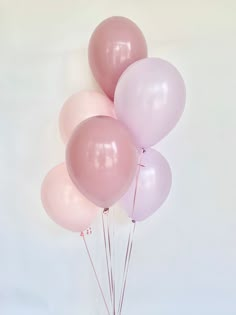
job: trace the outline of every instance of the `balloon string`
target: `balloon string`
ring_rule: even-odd
[[[138,168],[135,180],[135,187],[133,201],[132,209],[131,218],[133,218],[135,209],[136,198],[137,194],[138,183],[141,167],[143,167],[145,166],[141,164],[142,160],[142,155],[145,151],[146,150],[142,149],[142,153],[140,154],[139,159]]]
[[[129,254],[130,242],[131,238],[131,234],[129,231],[129,235],[127,245],[125,257],[124,267],[123,274],[122,286],[121,293],[120,297],[118,310],[118,314],[120,314],[121,309],[122,297],[123,293],[123,289],[125,281],[125,276],[126,272],[127,264]]]
[[[124,299],[126,287],[127,282],[128,274],[130,263],[133,246],[134,233],[135,233],[136,226],[136,222],[132,220],[133,226],[131,229],[129,247],[126,259],[127,260],[127,264],[124,279],[124,283],[122,291],[120,300],[120,304],[118,314],[121,315],[122,310],[123,306]]]
[[[86,251],[88,255],[92,268],[93,269],[96,280],[101,294],[107,311],[107,314],[110,315],[110,312],[106,301],[105,296],[100,283],[95,267],[94,263],[93,262],[92,257],[89,250],[88,246],[83,233],[81,235],[83,239],[85,245]]]
[[[109,212],[109,209],[107,208],[105,208],[102,214],[102,218],[103,234],[104,244],[106,257],[107,273],[109,286],[110,298],[111,304],[112,302],[113,297],[112,290],[111,273],[111,266],[109,262],[108,251],[108,231],[108,221],[107,216]],[[106,225],[105,222],[105,216],[106,218]]]
[[[124,268],[121,294],[119,303],[118,314],[120,315],[122,311],[125,293],[129,268],[131,257],[133,246],[133,239],[135,231],[136,225],[136,224],[135,220],[132,220],[133,226],[133,230],[131,226],[127,245]],[[143,148],[142,151],[139,157],[138,168],[135,181],[135,186],[133,202],[131,216],[131,218],[133,218],[137,194],[137,189],[140,172],[141,166],[144,167],[141,163],[142,155],[145,151]]]
[[[113,288],[114,286],[113,297],[113,314],[115,315],[116,313],[116,285],[115,281],[116,277],[114,276],[116,276],[115,271],[115,260],[116,262],[115,257],[116,259],[115,254],[115,230],[114,211],[113,213],[113,244],[112,248],[113,248],[112,254],[113,252],[112,262],[113,278],[114,283]]]
[[[115,315],[115,286],[114,269],[113,267],[114,259],[112,259],[112,246],[111,242],[110,227],[110,221],[108,217],[107,233],[108,239],[108,244],[109,254],[110,262],[111,270],[110,268],[111,281],[112,299],[112,305],[113,315]],[[113,251],[114,253],[114,249],[113,247]],[[114,241],[113,244],[114,246]]]

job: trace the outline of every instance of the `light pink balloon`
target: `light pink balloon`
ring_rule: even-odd
[[[119,200],[126,191],[134,178],[137,166],[137,151],[130,134],[120,121],[107,116],[97,116],[88,119],[80,124],[74,132],[67,146],[66,158],[69,175],[76,186],[87,198],[97,205],[104,208],[110,207],[118,200]]]
[[[147,218],[152,215],[155,211],[159,209],[166,199],[170,191],[172,180],[172,176],[170,167],[167,161],[160,153],[153,149],[149,149],[141,155],[140,165],[140,169],[137,171],[137,175],[126,194],[124,195],[120,201],[121,206],[123,207],[131,218],[136,221],[141,221]],[[134,203],[135,187],[136,191],[135,204]]]
[[[114,98],[114,93],[117,82],[119,78],[125,69],[134,62],[140,59],[147,57],[147,47],[145,39],[141,31],[135,23],[124,17],[115,16],[105,20],[97,26],[91,37],[89,45],[89,60],[90,66],[96,80],[107,95],[112,99]]]
[[[62,163],[51,170],[47,175],[44,180],[42,184],[41,191],[41,199],[44,207],[47,213],[51,219],[59,225],[65,228],[74,232],[82,232],[89,227],[96,216],[98,212],[99,208],[93,204],[82,195],[75,186],[72,182],[67,172],[66,165]]]
[[[186,94],[184,81],[176,68],[167,61],[157,58],[146,58],[136,62],[126,69],[119,80],[116,88],[114,101],[117,118],[121,120],[129,129],[132,133],[135,139],[137,146],[141,148],[147,148],[157,143],[172,130],[180,118],[184,110]]]
[[[88,118],[95,116],[100,115],[115,117],[114,106],[111,100],[106,96],[100,93],[93,91],[82,91],[70,97],[65,103],[60,113],[59,123],[60,131],[63,140],[66,144],[74,130],[77,125]]]

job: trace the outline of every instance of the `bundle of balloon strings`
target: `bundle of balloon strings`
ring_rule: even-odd
[[[146,41],[142,32],[135,23],[125,17],[111,17],[99,24],[91,36],[88,49],[88,58],[93,75],[104,92],[88,91],[81,91],[70,97],[65,103],[61,111],[59,125],[63,141],[66,145],[65,162],[53,168],[44,179],[41,190],[41,198],[45,209],[51,219],[61,226],[74,232],[79,232],[82,237],[104,304],[107,314],[121,315],[123,308],[136,224],[151,216],[164,203],[170,191],[172,179],[171,171],[167,161],[161,154],[151,147],[156,144],[172,130],[183,113],[186,95],[184,82],[178,70],[170,63],[162,59],[148,57]],[[115,248],[111,236],[110,214],[115,203],[119,204],[120,208],[124,209],[130,219],[130,227],[127,241],[124,248],[123,267],[121,271],[121,287],[117,289],[114,273],[114,256]],[[101,215],[101,227],[103,238],[107,277],[106,283],[101,283],[87,240],[87,235],[91,234],[91,224],[97,215]],[[109,296],[105,295],[104,285],[109,287]]]

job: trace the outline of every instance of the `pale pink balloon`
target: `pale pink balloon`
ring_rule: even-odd
[[[106,96],[98,92],[92,91],[82,91],[76,94],[75,94],[68,99],[65,103],[60,113],[59,122],[60,132],[63,140],[66,144],[74,130],[77,125],[88,118],[95,116],[100,115],[115,117],[114,106],[111,100]]]
[[[69,175],[76,186],[87,198],[97,205],[104,208],[112,206],[128,189],[135,175],[137,166],[137,151],[132,138],[128,130],[123,126],[121,122],[110,117],[102,116],[97,116],[88,119],[80,124],[74,132],[67,146],[66,158]]]
[[[147,45],[143,34],[136,24],[127,18],[118,16],[114,16],[105,20],[97,26],[91,37],[89,45],[89,61],[91,69],[96,80],[107,95],[112,99],[114,98],[114,93],[117,82],[119,78],[125,69],[134,62],[140,59],[147,57]]]
[[[82,232],[87,229],[95,218],[98,212],[99,208],[93,204],[82,195],[75,186],[72,182],[67,172],[66,165],[62,163],[51,170],[47,175],[44,180],[42,184],[41,191],[41,199],[44,207],[47,213],[51,219],[59,225],[65,228],[74,232]]]

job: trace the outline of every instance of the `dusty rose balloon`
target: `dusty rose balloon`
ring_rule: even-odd
[[[72,182],[67,172],[66,165],[62,163],[51,170],[47,175],[44,180],[42,184],[41,191],[41,199],[44,207],[49,217],[59,225],[65,228],[74,232],[81,232],[87,229],[91,224],[98,212],[99,208],[93,204],[82,195],[75,186]]]
[[[133,181],[128,191],[122,198],[120,202],[121,205],[126,211],[131,218],[136,221],[141,221],[147,218],[152,215],[155,211],[159,209],[166,199],[170,191],[172,180],[172,176],[170,167],[167,161],[160,153],[153,149],[149,149],[144,153],[142,154],[140,162],[140,168],[137,172],[138,176]],[[136,188],[136,192],[135,205],[134,202],[135,187]]]
[[[135,175],[137,164],[137,151],[130,134],[127,129],[123,126],[121,122],[110,117],[102,116],[97,116],[88,119],[80,124],[74,132],[67,146],[66,158],[68,171],[72,180],[79,190],[90,200],[97,205],[104,208],[112,206],[127,190]]]
[[[125,69],[134,62],[140,59],[147,57],[147,47],[145,39],[141,31],[135,23],[124,17],[115,16],[107,19],[97,26],[91,37],[89,45],[89,61],[91,69],[96,80],[107,95],[112,99],[114,98],[114,93],[117,82],[119,78]]]
[[[62,108],[60,115],[59,122],[60,132],[63,140],[66,144],[75,129],[79,123],[88,118],[99,115],[103,115],[108,116],[115,117],[114,106],[111,100],[106,96],[100,93],[93,91],[82,91],[72,96],[67,100]]]
[[[186,94],[184,81],[176,68],[167,61],[157,58],[147,58],[138,61],[127,68],[120,78],[116,88],[114,101],[117,118],[121,120],[129,129],[132,133],[138,147],[145,148],[152,146],[158,142],[172,130],[180,118],[184,110]]]

